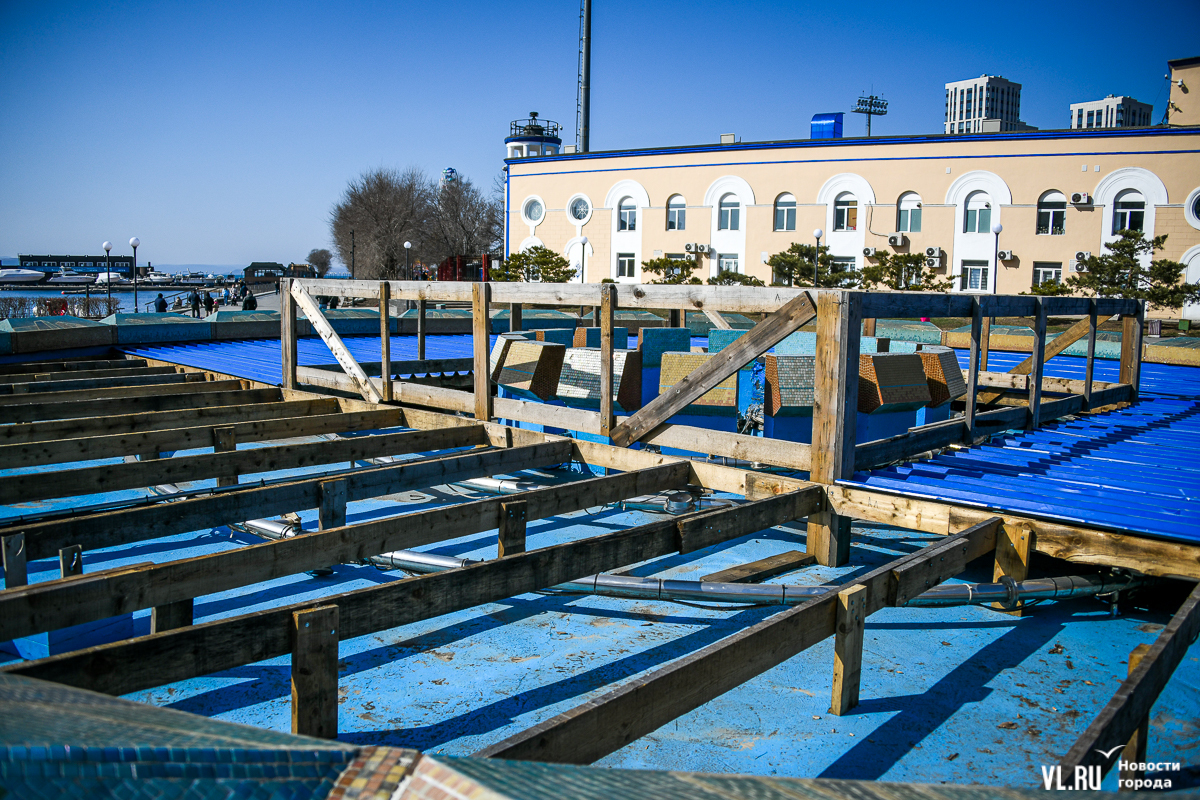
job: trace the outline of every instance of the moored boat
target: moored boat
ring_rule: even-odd
[[[48,283],[59,285],[80,285],[93,283],[95,280],[95,276],[80,273],[69,267],[64,267],[60,269],[59,273],[49,279]]]
[[[6,269],[0,269],[0,284],[32,284],[42,282],[48,274],[39,270],[35,270],[15,268],[10,268]]]

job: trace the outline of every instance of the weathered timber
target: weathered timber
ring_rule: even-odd
[[[731,534],[731,531],[755,532],[808,516],[824,504],[824,493],[821,487],[812,484],[796,491],[773,495],[736,507],[740,513],[736,516],[721,514],[702,514],[679,522],[680,540],[678,550],[685,555],[712,545],[728,541],[742,534]]]
[[[521,499],[501,502],[501,510],[498,528],[498,553],[499,557],[526,552],[526,536],[528,516],[528,501]]]
[[[1097,337],[1098,317],[1096,305],[1094,300],[1090,305],[1088,323],[1089,321],[1087,348],[1083,394],[1086,406],[1090,408],[1092,397],[1095,357],[1095,350]]]
[[[198,373],[177,373],[173,375],[153,376],[154,383],[131,385],[117,385],[101,388],[85,388],[74,390],[37,391],[5,395],[0,395],[0,406],[4,407],[5,414],[13,407],[32,404],[41,405],[112,398],[137,398],[157,395],[190,393],[198,390],[198,386],[205,383],[203,374]],[[62,389],[61,384],[56,384],[57,389]],[[129,379],[137,381],[141,379]]]
[[[292,613],[291,690],[292,734],[331,739],[337,739],[338,705],[338,675],[339,607],[333,603]]]
[[[28,585],[27,562],[25,544],[25,537],[23,533],[19,532],[1,538],[2,554],[5,583],[6,590]]]
[[[167,385],[202,380],[203,376],[197,373],[188,373],[171,370],[167,372],[150,374],[84,379],[68,379],[40,382],[24,382],[9,384],[0,384],[0,392],[8,390],[7,394],[0,393],[0,398],[7,402],[31,402],[27,399],[22,400],[22,395],[51,393],[60,397],[67,397],[67,393],[97,392],[120,388],[139,387],[154,385]]]
[[[798,551],[788,551],[783,553],[702,576],[700,581],[718,583],[756,583],[780,575],[785,574],[815,563],[815,557]]]
[[[11,423],[99,416],[215,406],[279,400],[279,389],[268,388],[251,390],[245,388],[247,382],[240,380],[222,380],[113,390],[102,397],[88,398],[57,399],[50,395],[37,395],[38,402],[25,405],[0,406],[0,423]]]
[[[855,585],[838,593],[835,626],[834,666],[830,713],[840,716],[845,714],[858,705],[859,700],[867,589],[864,585]]]
[[[297,324],[296,303],[291,291],[292,279],[282,279],[280,283],[281,325],[281,340],[282,386],[286,389],[296,389],[298,384],[296,371],[298,363]]]
[[[151,614],[151,633],[159,633],[192,625],[194,620],[194,601],[190,598],[189,598],[153,607]]]
[[[613,445],[625,447],[641,439],[660,424],[715,387],[746,364],[752,361],[816,316],[817,310],[808,294],[803,294],[788,302],[726,348],[711,358],[664,394],[660,395],[615,428],[612,432]]]
[[[1090,316],[1078,321],[1054,338],[1045,343],[1045,349],[1042,362],[1046,362],[1065,351],[1068,347],[1094,330],[1095,323]],[[1033,369],[1035,361],[1035,355],[1030,355],[1006,374],[1016,375],[1030,375]],[[999,398],[1002,393],[998,392],[986,392],[980,394],[980,403],[990,403]],[[1094,355],[1094,336],[1091,340]],[[988,383],[990,387],[998,384]],[[1046,384],[1046,388],[1054,388]]]
[[[0,376],[16,375],[32,373],[87,371],[133,367],[146,367],[149,363],[144,359],[110,359],[108,360],[49,361],[37,361],[14,363],[0,365]]]
[[[704,315],[708,318],[715,328],[720,329],[731,329],[732,327],[728,321],[720,314],[715,311],[708,309],[703,310]]]
[[[369,402],[381,403],[383,397],[363,371],[321,311],[315,299],[307,292],[302,282],[293,280],[290,293],[296,304],[304,313],[309,322],[320,336],[344,370],[355,382],[363,398]]]
[[[490,341],[490,305],[492,288],[490,283],[479,282],[471,285],[473,316],[472,327],[474,366],[474,414],[476,419],[487,421],[494,416],[493,407],[492,384],[489,365]]]
[[[978,390],[981,358],[983,314],[980,298],[976,297],[973,301],[971,331],[971,345],[969,359],[969,365],[966,375],[967,391],[965,399],[965,437],[967,442],[974,442],[975,422],[978,400]]]
[[[112,378],[163,375],[179,373],[178,367],[162,366],[151,367],[147,366],[132,366],[128,367],[92,370],[79,370],[67,372],[28,373],[0,376],[0,386],[11,386],[18,383],[57,383],[102,378]]]
[[[1147,760],[1148,753],[1149,715],[1148,713],[1138,724],[1121,753],[1121,757],[1124,762],[1131,764],[1144,764]],[[1128,659],[1127,677],[1131,677],[1143,660],[1150,653],[1151,644],[1143,643],[1134,648]],[[1121,781],[1130,781],[1144,777],[1145,771],[1140,769],[1122,768],[1119,774]],[[1126,783],[1118,788],[1130,792],[1132,784]]]
[[[380,326],[381,359],[380,372],[382,378],[381,397],[384,402],[389,402],[393,400],[392,377],[395,374],[392,369],[391,348],[390,313],[390,288],[387,282],[381,282],[380,287],[379,312]]]
[[[615,425],[613,376],[614,320],[617,293],[615,284],[605,284],[600,287],[601,303],[599,309],[601,336],[600,375],[600,436],[609,437]],[[629,443],[617,443],[624,446]]]

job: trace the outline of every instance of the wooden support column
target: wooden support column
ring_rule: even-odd
[[[213,427],[213,445],[214,453],[231,452],[236,450],[236,428],[232,426]],[[217,482],[218,487],[237,485],[239,478],[237,471],[229,475],[218,477]]]
[[[1041,404],[1042,382],[1046,352],[1047,314],[1043,297],[1035,297],[1036,315],[1034,330],[1034,338],[1031,370],[1029,378],[1029,389],[1028,393],[1030,414],[1027,424],[1027,430],[1035,430],[1040,426],[1041,416]]]
[[[424,360],[426,357],[426,314],[427,302],[423,297],[417,301],[417,360]]]
[[[523,329],[522,310],[522,303],[510,303],[509,332],[518,332]]]
[[[600,287],[601,303],[599,307],[601,336],[600,379],[600,434],[607,439],[615,426],[615,420],[613,386],[614,319],[617,302],[616,285],[603,283]]]
[[[816,355],[817,370],[815,374],[811,480],[827,485],[854,475],[861,319],[861,296],[854,292],[836,293],[826,292],[819,295],[818,308]],[[841,566],[849,560],[850,519],[837,514],[827,507],[809,516],[806,549],[824,566]]]
[[[1085,407],[1090,409],[1095,359],[1095,351],[1097,336],[1097,327],[1098,317],[1097,302],[1094,298],[1090,301],[1089,308],[1086,362],[1084,388],[1083,392],[1085,401]]]
[[[63,548],[59,550],[60,571],[61,577],[65,578],[83,574],[82,555],[82,545],[73,545],[68,547]]]
[[[17,533],[8,536],[4,536],[2,540],[2,551],[5,585],[6,589],[28,585],[26,551],[24,533]]]
[[[346,526],[347,500],[348,496],[346,479],[335,479],[320,482],[319,529],[323,531]]]
[[[1144,763],[1147,759],[1147,742],[1149,730],[1149,713],[1141,719],[1121,754],[1121,758],[1124,762],[1137,763]],[[1136,669],[1150,652],[1151,645],[1144,643],[1136,647],[1130,654],[1128,661],[1128,676],[1132,677]],[[1144,771],[1124,769],[1120,771],[1119,778],[1122,783],[1144,777]],[[1128,783],[1119,787],[1119,791],[1134,791]]]
[[[490,352],[489,315],[491,288],[489,283],[477,282],[472,285],[473,315],[474,392],[475,418],[487,422],[493,415],[493,404],[489,357]]]
[[[334,356],[343,370],[353,381],[364,399],[372,403],[382,403],[382,397],[337,333],[325,317],[317,302],[301,283],[293,281],[289,295],[304,312],[309,322],[320,336]]]
[[[1017,582],[1025,580],[1028,575],[1030,553],[1032,552],[1034,535],[1031,528],[1024,524],[1007,524],[997,533],[993,582],[998,584],[1001,578],[1007,577]],[[1008,610],[1002,603],[994,603],[992,607],[997,610],[1008,612],[1015,616],[1023,616],[1023,609]]]
[[[829,712],[835,715],[843,715],[858,705],[860,684],[865,619],[867,615],[866,605],[868,588],[860,584],[839,592],[835,639],[835,657],[831,706]]]
[[[501,503],[500,525],[498,531],[498,554],[500,558],[526,552],[526,536],[528,512],[526,500],[513,500]]]
[[[381,359],[382,399],[386,402],[390,402],[393,398],[390,339],[390,283],[386,281],[381,281],[379,287],[379,305],[381,348]]]
[[[990,330],[992,322],[992,317],[988,316],[983,318],[982,324],[981,339],[980,371],[988,371],[988,358],[990,347]]]
[[[872,337],[876,336],[876,328],[877,320],[874,318],[863,319],[863,335]]]
[[[1119,383],[1132,385],[1133,389],[1131,400],[1136,402],[1138,398],[1140,379],[1140,372],[1142,353],[1142,334],[1145,316],[1145,305],[1144,301],[1138,301],[1138,309],[1136,314],[1123,316],[1122,337]]]
[[[291,672],[292,733],[320,738],[336,739],[338,726],[338,647],[339,611],[337,605],[328,605],[292,613],[293,642]]]
[[[984,318],[981,298],[975,297],[973,301],[973,310],[971,328],[971,344],[967,382],[966,407],[965,411],[966,433],[965,443],[969,445],[973,443],[975,438],[975,428],[976,406],[978,395],[978,376],[980,368],[982,341],[982,327]]]
[[[668,326],[674,328],[684,327],[683,318],[684,312],[679,309],[669,309]]]
[[[194,617],[194,602],[191,598],[153,607],[151,614],[151,634],[159,633],[169,630],[192,626]]]
[[[291,292],[292,279],[281,279],[280,294],[282,365],[282,384],[284,389],[296,389],[297,383],[296,368],[298,364],[297,345],[297,327],[296,304]]]

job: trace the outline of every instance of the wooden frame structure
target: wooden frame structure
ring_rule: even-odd
[[[75,494],[217,478],[218,489],[10,522],[0,529],[7,587],[0,595],[0,640],[153,608],[152,634],[0,668],[111,694],[129,693],[291,653],[294,731],[336,736],[337,642],[674,553],[687,553],[791,521],[808,520],[807,552],[823,564],[845,564],[850,549],[850,520],[859,519],[940,534],[938,542],[830,590],[488,749],[485,756],[592,762],[831,636],[835,638],[833,713],[844,713],[858,702],[863,619],[961,572],[972,559],[995,552],[997,574],[1022,580],[1031,553],[1200,581],[1200,549],[1006,513],[998,514],[835,484],[856,470],[1003,429],[1038,425],[1050,418],[1136,399],[1140,347],[1131,346],[1117,385],[1092,382],[1091,356],[1085,382],[1045,378],[1043,361],[1085,334],[1094,345],[1097,319],[1118,313],[1137,320],[1142,309],[1125,301],[694,287],[556,286],[284,281],[281,388],[140,360],[0,366],[0,435],[0,464],[29,467],[125,456],[127,464],[63,469]],[[611,374],[614,311],[619,307],[762,313],[767,319],[661,403],[624,418],[615,416],[611,396],[595,413],[491,396],[486,311],[492,302],[527,303],[598,308],[602,358]],[[877,442],[854,444],[861,322],[884,316],[971,316],[973,337],[964,417]],[[475,393],[398,381],[386,346],[379,378],[366,375],[321,316],[311,294],[396,300],[474,302]],[[818,401],[812,447],[670,424],[671,414],[813,317],[817,321]],[[192,624],[195,597],[370,556],[492,530],[497,532],[498,558],[454,569],[200,624]],[[313,508],[320,509],[319,531],[205,556],[79,575],[80,555],[89,550]],[[746,504],[669,518],[568,543],[539,547],[525,535],[528,521],[691,485],[742,495]],[[346,503],[410,489],[568,462],[577,461],[603,474],[556,486],[347,525]],[[494,417],[520,420],[808,471],[808,481],[503,426]],[[992,316],[1030,314],[1038,318],[1039,346],[1024,372],[987,373],[985,325]],[[1095,741],[1124,741],[1169,674],[1180,646],[1167,642],[1130,676],[1138,684]],[[346,374],[297,365],[295,308],[301,307],[338,358]],[[241,482],[247,473],[336,464],[329,473],[254,484]],[[63,577],[26,586],[26,561],[59,554]],[[283,443],[238,450],[244,443],[391,428],[399,430],[312,443]],[[1045,318],[1051,314],[1086,314],[1081,323],[1045,347]],[[18,478],[4,498],[61,495]],[[1170,634],[1186,638],[1200,619],[1194,599]],[[207,447],[214,452],[161,459],[173,450]],[[300,390],[301,384],[334,392],[337,397]],[[380,464],[380,456],[421,455]],[[999,408],[978,409],[991,393]],[[1044,401],[1043,390],[1067,396]]]

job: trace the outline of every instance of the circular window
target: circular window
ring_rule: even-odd
[[[541,202],[537,199],[529,199],[524,206],[524,214],[529,221],[535,224],[541,221],[544,214],[544,208]]]
[[[586,199],[582,198],[576,198],[571,205],[571,214],[574,219],[581,221],[587,219],[590,211],[590,206]]]
[[[1196,188],[1190,193],[1185,204],[1185,217],[1190,225],[1195,228],[1200,229],[1200,188]]]

